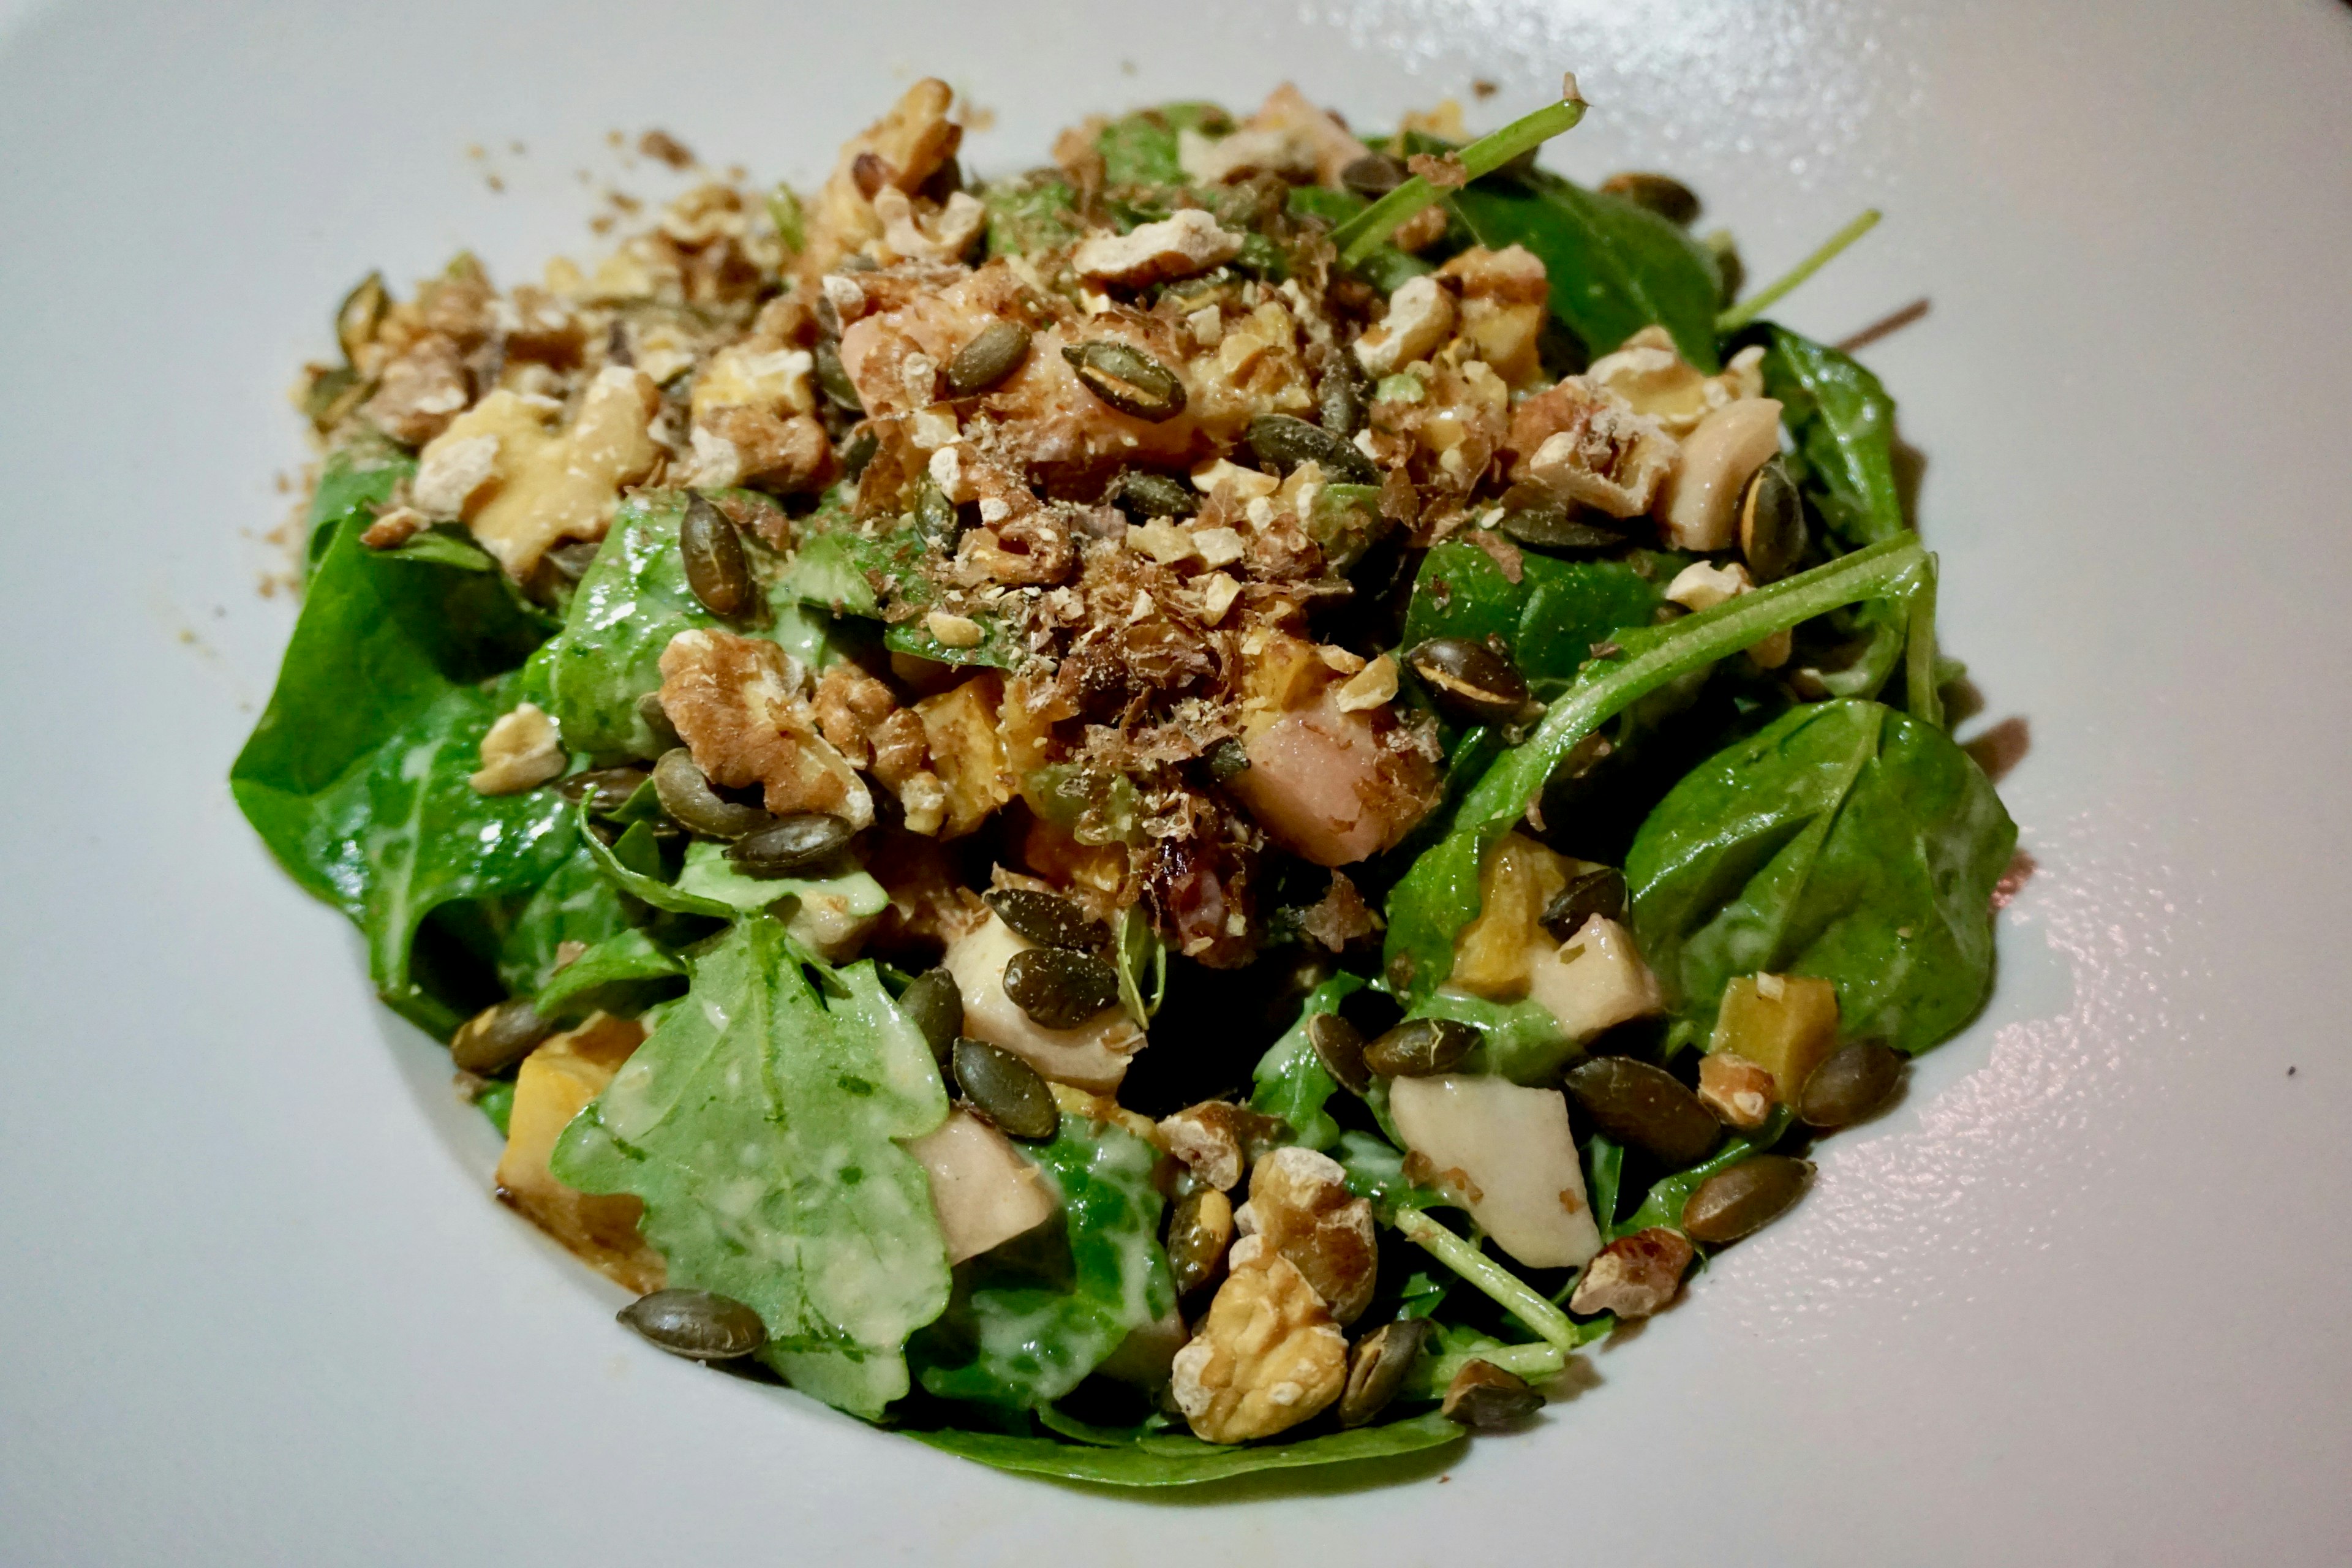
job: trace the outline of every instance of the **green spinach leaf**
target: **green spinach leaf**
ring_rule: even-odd
[[[677,535],[688,497],[687,491],[639,491],[622,504],[595,558],[573,595],[564,626],[533,660],[532,678],[547,693],[546,704],[572,750],[595,753],[655,754],[658,743],[636,708],[637,699],[661,686],[658,658],[677,632],[721,624],[699,605],[685,582]]]
[[[1768,1151],[1785,1134],[1793,1119],[1787,1107],[1776,1107],[1765,1125],[1750,1133],[1731,1135],[1712,1156],[1685,1170],[1662,1178],[1652,1184],[1642,1205],[1632,1215],[1610,1227],[1607,1233],[1612,1239],[1660,1226],[1679,1227],[1685,1205],[1693,1192],[1707,1179],[1758,1152]]]
[[[1076,212],[1076,192],[1067,181],[1051,173],[1041,172],[988,183],[979,194],[987,219],[986,252],[992,257],[1031,254],[1071,245],[1083,235],[1084,227]]]
[[[1848,550],[1900,534],[1906,526],[1893,461],[1895,404],[1874,374],[1845,354],[1775,324],[1766,323],[1748,341],[1760,341],[1766,348],[1763,368],[1766,394],[1783,402],[1783,421],[1796,448],[1788,460],[1792,474],[1838,542]]]
[[[1507,576],[1495,556],[1469,537],[1459,534],[1431,548],[1421,564],[1408,608],[1403,644],[1409,647],[1432,637],[1500,637],[1539,695],[1557,690],[1574,679],[1596,644],[1612,639],[1621,629],[1649,626],[1663,598],[1664,588],[1688,558],[1644,550],[1617,560],[1565,560],[1528,550],[1519,552],[1517,581]]]
[[[1066,1114],[1054,1142],[1027,1151],[1058,1195],[1069,1257],[1067,1278],[1047,1279],[992,1255],[974,1260],[965,1284],[940,1320],[918,1338],[912,1354],[923,1388],[940,1397],[1024,1407],[1053,1402],[1069,1393],[1133,1331],[1174,1310],[1174,1288],[1157,1233],[1165,1203],[1150,1180],[1158,1154],[1151,1145],[1114,1125]]]
[[[1319,1014],[1335,1012],[1345,998],[1364,986],[1364,980],[1343,972],[1320,984],[1306,997],[1298,1021],[1268,1048],[1255,1068],[1251,1109],[1280,1118],[1292,1128],[1297,1142],[1311,1150],[1327,1150],[1339,1140],[1339,1126],[1323,1107],[1339,1087],[1321,1064],[1307,1039],[1307,1021]]]
[[[1230,121],[1221,106],[1202,101],[1177,101],[1137,111],[1108,122],[1097,136],[1097,146],[1105,162],[1104,182],[1110,186],[1136,185],[1179,186],[1186,180],[1178,157],[1180,131],[1213,132],[1223,129]]]
[[[557,971],[558,951],[565,942],[593,946],[630,929],[633,923],[614,888],[587,849],[577,847],[527,898],[507,929],[499,953],[499,978],[510,992],[528,995],[538,992]]]
[[[1843,1038],[1877,1037],[1915,1054],[1949,1036],[1977,1010],[1990,984],[1993,952],[1991,893],[2013,850],[2017,830],[1978,765],[1937,728],[1870,701],[1843,700],[1799,707],[1704,764],[1674,787],[1645,821],[1626,860],[1634,932],[1676,1008],[1675,1042],[1705,1039],[1728,980],[1760,971],[1822,976],[1836,984]]]
[[[771,1335],[761,1357],[798,1389],[869,1419],[911,1386],[903,1348],[910,1332],[939,1316],[950,1298],[947,1257],[923,1170],[900,1142],[933,1131],[947,1116],[947,1095],[923,1037],[897,1010],[870,961],[833,971],[813,962],[773,921],[751,916],[688,959],[692,985],[686,1004],[670,1010],[600,1097],[560,1137],[551,1167],[561,1180],[587,1193],[634,1193],[646,1205],[642,1231],[667,1260],[670,1285],[731,1295],[759,1311]]]
[[[1439,1413],[1433,1412],[1388,1424],[1280,1442],[1234,1446],[1211,1445],[1184,1434],[1145,1435],[1120,1447],[1066,1442],[1049,1437],[953,1429],[908,1431],[907,1435],[931,1447],[1007,1471],[1118,1487],[1158,1488],[1196,1485],[1263,1471],[1338,1466],[1455,1448],[1467,1439],[1465,1429]]]

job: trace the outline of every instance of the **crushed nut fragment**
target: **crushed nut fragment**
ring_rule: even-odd
[[[1591,1261],[1570,1300],[1570,1310],[1580,1314],[1609,1312],[1624,1321],[1653,1315],[1672,1302],[1696,1251],[1691,1242],[1675,1228],[1653,1226],[1611,1243]]]
[[[1171,1397],[1196,1437],[1226,1445],[1270,1436],[1310,1419],[1337,1400],[1345,1385],[1347,1341],[1303,1273],[1278,1253],[1262,1247],[1244,1258],[1238,1246],[1228,1258],[1229,1272],[1194,1337],[1178,1352],[1172,1364]]]

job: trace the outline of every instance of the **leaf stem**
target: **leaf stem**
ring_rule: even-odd
[[[1581,1344],[1576,1324],[1551,1303],[1475,1247],[1418,1210],[1403,1209],[1397,1214],[1395,1228],[1508,1311],[1562,1354],[1572,1353]]]
[[[1572,75],[1563,81],[1563,98],[1466,145],[1454,154],[1470,179],[1479,178],[1578,124],[1588,106],[1577,93]],[[1333,230],[1343,265],[1357,266],[1406,222],[1441,199],[1443,192],[1424,177],[1416,174]]]
[[[1828,240],[1783,276],[1755,294],[1719,313],[1716,324],[1718,333],[1729,333],[1746,325],[1804,282],[1878,224],[1883,215],[1876,209],[1867,209],[1831,237]]]
[[[1937,589],[1937,559],[1930,553],[1915,571],[1916,580],[1909,597],[1906,635],[1906,705],[1913,717],[1941,729],[1945,723],[1937,682],[1937,650],[1935,626]]]

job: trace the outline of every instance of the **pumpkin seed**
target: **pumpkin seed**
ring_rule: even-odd
[[[819,386],[826,397],[845,411],[860,415],[866,412],[859,395],[840,357],[837,344],[828,337],[819,340],[814,351],[814,370]]]
[[[1566,1087],[1601,1131],[1616,1142],[1639,1147],[1672,1167],[1692,1164],[1714,1151],[1722,1132],[1721,1125],[1692,1091],[1662,1068],[1627,1057],[1601,1057],[1584,1062],[1567,1075]]]
[[[1225,784],[1248,771],[1251,765],[1245,747],[1237,738],[1226,737],[1213,743],[1204,754],[1211,779],[1218,784]]]
[[[1540,549],[1565,552],[1596,552],[1616,550],[1626,542],[1624,534],[1595,521],[1595,514],[1557,504],[1540,504],[1505,510],[1496,530],[1517,542]]]
[[[897,999],[899,1009],[922,1034],[935,1058],[944,1067],[949,1064],[954,1045],[964,1027],[964,1008],[959,985],[951,973],[943,967],[936,967],[916,976]]]
[[[1628,889],[1622,872],[1614,868],[1600,867],[1575,876],[1547,905],[1539,918],[1547,932],[1565,942],[1588,921],[1596,916],[1614,921],[1622,918],[1628,900]]]
[[[759,600],[741,541],[732,522],[707,498],[698,493],[690,496],[680,528],[679,545],[687,584],[703,606],[720,618],[733,619],[746,614]]]
[[[1234,1228],[1231,1201],[1222,1191],[1202,1186],[1183,1196],[1172,1209],[1165,1245],[1176,1292],[1181,1298],[1207,1284],[1215,1275],[1233,1238]]]
[[[844,474],[854,484],[861,478],[863,472],[878,450],[880,437],[873,429],[864,427],[856,434],[843,451],[841,461]]]
[[[1002,980],[1006,995],[1036,1023],[1048,1029],[1074,1029],[1118,1002],[1118,973],[1108,961],[1093,953],[1060,948],[1036,947],[1017,952],[1007,964]]]
[[[739,838],[724,850],[725,858],[744,874],[759,878],[783,878],[814,868],[832,858],[848,844],[855,831],[845,820],[825,813],[806,812],[785,815],[772,825]]]
[[[776,819],[765,811],[723,799],[716,795],[687,749],[680,747],[665,752],[653,768],[652,777],[657,797],[665,812],[688,830],[716,838],[737,839],[772,826]]]
[[[977,334],[952,356],[946,370],[947,387],[951,396],[974,396],[999,384],[1016,370],[1028,354],[1033,334],[1018,322],[999,320]]]
[[[1370,458],[1344,437],[1291,416],[1262,415],[1252,418],[1246,430],[1246,441],[1263,466],[1285,476],[1308,460],[1318,463],[1327,479],[1357,484],[1378,484],[1381,472]]]
[[[650,691],[639,696],[635,706],[637,716],[653,736],[653,755],[656,756],[683,744],[662,703],[657,691]]]
[[[1034,1068],[1018,1056],[966,1037],[954,1042],[950,1061],[957,1086],[970,1104],[1010,1137],[1030,1141],[1050,1141],[1059,1130],[1059,1114],[1050,1088]]]
[[[1031,889],[1010,888],[994,889],[983,896],[984,900],[1013,932],[1043,947],[1097,951],[1108,944],[1110,936],[1104,923],[1087,915],[1074,901],[1057,895]]]
[[[701,1361],[730,1360],[751,1354],[764,1346],[768,1335],[759,1313],[740,1300],[710,1292],[680,1289],[660,1290],[642,1297],[619,1312],[616,1319],[661,1349],[684,1357]]]
[[[1370,1072],[1383,1077],[1424,1077],[1445,1073],[1461,1063],[1483,1040],[1479,1030],[1473,1026],[1454,1019],[1417,1018],[1401,1023],[1363,1047],[1363,1065]]]
[[[1711,1245],[1727,1243],[1755,1232],[1793,1205],[1809,1185],[1814,1168],[1809,1162],[1788,1156],[1759,1154],[1738,1163],[1703,1182],[1686,1199],[1680,1228],[1693,1240]]]
[[[1139,523],[1153,518],[1184,518],[1197,514],[1199,497],[1192,488],[1170,476],[1140,469],[1126,469],[1116,477],[1107,490],[1106,500]]]
[[[556,787],[559,795],[575,803],[585,801],[593,815],[609,815],[619,810],[649,778],[646,770],[633,766],[619,766],[585,772],[562,780]]]
[[[1867,1118],[1885,1104],[1901,1081],[1908,1058],[1881,1042],[1863,1041],[1841,1047],[1816,1068],[1803,1084],[1797,1104],[1798,1117],[1810,1126],[1826,1129],[1843,1128]]]
[[[1524,717],[1530,695],[1526,680],[1510,660],[1486,643],[1463,637],[1439,637],[1423,641],[1407,653],[1406,662],[1428,688],[1439,709],[1465,724],[1506,724]]]
[[[1626,172],[1610,175],[1599,187],[1601,192],[1631,202],[1681,227],[1695,223],[1701,211],[1700,201],[1689,188],[1668,175],[1646,172]]]
[[[1349,191],[1373,200],[1388,195],[1412,176],[1403,162],[1391,155],[1374,152],[1351,161],[1340,172],[1340,184]]]
[[[340,302],[335,318],[336,334],[347,364],[354,363],[360,351],[372,342],[389,304],[389,296],[381,272],[371,272]]]
[[[1807,531],[1801,498],[1780,459],[1774,458],[1758,468],[1744,486],[1737,500],[1739,539],[1751,577],[1759,585],[1778,580],[1794,569],[1807,544]]]
[[[1307,1038],[1319,1063],[1337,1083],[1360,1097],[1368,1092],[1372,1079],[1365,1059],[1366,1046],[1360,1029],[1336,1012],[1315,1015],[1307,1021]]]
[[[528,997],[514,997],[482,1011],[458,1028],[449,1043],[452,1064],[461,1070],[485,1076],[498,1074],[516,1065],[538,1045],[555,1032],[555,1023],[538,1014]]]
[[[1318,411],[1321,426],[1329,433],[1350,439],[1364,427],[1367,413],[1366,389],[1350,355],[1335,356],[1323,374],[1318,388]]]
[[[1398,1319],[1360,1340],[1351,1350],[1345,1384],[1338,1409],[1339,1424],[1344,1428],[1360,1426],[1373,1420],[1394,1398],[1433,1330],[1427,1319]]]
[[[1517,1425],[1540,1410],[1545,1402],[1541,1394],[1515,1373],[1480,1358],[1466,1363],[1453,1379],[1443,1399],[1442,1412],[1448,1418],[1475,1430],[1495,1430]]]
[[[1099,339],[1064,347],[1061,352],[1078,379],[1095,397],[1118,411],[1155,424],[1171,418],[1186,407],[1186,394],[1182,383],[1171,370],[1130,345],[1113,340]]]

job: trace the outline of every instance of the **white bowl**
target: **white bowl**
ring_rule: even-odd
[[[0,449],[10,490],[4,563],[6,1031],[0,1100],[0,1556],[16,1563],[1202,1562],[2324,1563],[2352,1556],[2345,969],[2352,616],[2342,563],[2351,510],[2352,10],[2077,5],[1321,0],[1300,6],[571,4],[11,6],[0,15]],[[592,179],[658,196],[675,179],[605,140],[662,125],[711,160],[807,182],[914,72],[945,74],[995,116],[969,151],[983,171],[1025,166],[1079,113],[1193,93],[1248,103],[1285,75],[1370,123],[1490,79],[1475,122],[1538,101],[1570,68],[1595,109],[1552,158],[1571,174],[1660,165],[1685,174],[1768,276],[1866,205],[1888,220],[1780,312],[1832,339],[1925,296],[1927,317],[1869,350],[1927,464],[1920,510],[1943,564],[1945,633],[2000,719],[2030,724],[2032,750],[2002,786],[2040,869],[2001,922],[2000,989],[1980,1021],[1926,1060],[1899,1111],[1827,1145],[1817,1192],[1790,1219],[1724,1256],[1670,1315],[1588,1357],[1599,1382],[1534,1430],[1391,1487],[1321,1491],[1244,1482],[1182,1509],[992,1474],[771,1390],[662,1358],[613,1325],[614,1294],[487,1196],[490,1131],[448,1090],[445,1056],[373,1003],[352,935],[279,875],[231,805],[223,775],[268,688],[293,605],[257,594],[304,448],[283,395],[341,289],[373,265],[404,280],[471,246],[502,279],[591,247]]]

